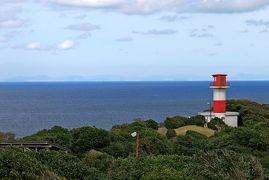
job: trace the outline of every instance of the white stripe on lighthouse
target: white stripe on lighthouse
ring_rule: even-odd
[[[214,91],[213,95],[214,101],[226,101],[226,89],[216,89],[212,90]]]

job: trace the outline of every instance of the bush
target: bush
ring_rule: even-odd
[[[129,142],[125,142],[127,141],[123,142],[113,142],[108,146],[102,149],[102,151],[106,152],[106,153],[115,157],[126,157],[130,155],[130,153],[133,153],[134,151],[134,147],[133,143]]]
[[[150,120],[146,120],[145,122],[147,127],[150,128],[157,130],[158,128],[158,123],[155,121],[151,119]]]
[[[105,175],[95,168],[90,167],[88,166],[82,161],[77,157],[70,154],[68,154],[64,152],[53,152],[41,151],[37,153],[33,152],[31,154],[36,157],[39,161],[46,165],[51,170],[55,172],[59,175],[63,176],[68,179],[91,179],[95,180],[99,179]]]
[[[101,129],[98,129],[94,127],[80,127],[82,128],[77,128],[72,130],[71,132],[72,134],[72,151],[78,154],[84,153],[92,149],[96,149],[97,150],[105,147],[109,145],[110,141],[110,139],[109,132],[105,130]]]
[[[10,132],[4,133],[0,132],[0,141],[14,141],[16,139],[16,135],[15,134]]]
[[[173,148],[169,142],[163,138],[163,139],[155,137],[143,137],[145,138],[141,138],[140,143],[140,150],[142,153],[149,154],[156,154],[154,155],[163,154],[169,154],[173,152]]]
[[[50,129],[45,129],[38,132],[37,133],[30,136],[24,137],[23,139],[27,141],[50,141],[50,142],[58,144],[66,147],[70,147],[71,145],[71,135],[69,130],[59,126],[55,126]]]
[[[46,166],[43,165],[33,157],[25,153],[21,150],[19,149],[9,148],[7,149],[1,149],[0,152],[0,175],[1,179],[25,179],[29,180],[42,179],[60,179],[58,176],[48,170]]]
[[[226,126],[222,119],[216,117],[214,118],[207,124],[208,128],[215,130],[219,130]]]
[[[169,139],[177,136],[176,133],[177,132],[173,129],[168,129],[166,135],[167,139],[168,137]]]
[[[176,139],[174,143],[175,147],[175,152],[180,155],[184,155],[191,156],[195,154],[200,151],[206,151],[210,149],[211,147],[210,143],[209,145],[208,137],[199,133],[192,131],[187,131],[185,136],[178,136]]]
[[[236,179],[264,179],[263,169],[259,161],[255,158],[251,156],[246,157],[236,153],[232,151],[222,150],[217,150],[204,153],[199,153],[194,156],[193,163],[193,170],[192,174],[194,175],[195,179],[231,179],[229,180]]]
[[[187,119],[185,119],[185,124],[188,125],[195,125],[199,126],[204,127],[204,125],[206,121],[205,122],[205,117],[200,115],[196,115],[198,116],[194,116]]]
[[[107,173],[108,169],[110,166],[114,161],[115,160],[114,157],[109,155],[105,153],[94,151],[90,151],[84,155],[83,161],[86,165],[97,169],[101,171],[102,172]]]
[[[176,129],[185,125],[186,118],[178,116],[174,117],[168,117],[164,122],[166,128],[169,129]]]
[[[144,179],[148,180],[153,179],[155,180],[170,179],[174,180],[179,179],[191,179],[189,176],[191,159],[192,158],[188,157],[173,155],[160,155],[158,156],[148,156],[140,157],[138,161],[134,158],[130,157],[125,159],[117,159],[111,166],[108,173],[109,175],[109,179],[125,180],[126,179]]]

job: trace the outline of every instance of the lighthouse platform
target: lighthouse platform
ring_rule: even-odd
[[[237,112],[226,112],[225,115],[226,116],[222,118],[225,124],[232,127],[238,127],[238,119],[239,113]],[[218,117],[214,112],[210,112],[206,111],[207,112],[201,112],[197,114],[200,115],[201,115],[205,117],[207,123],[211,121],[211,119],[216,118],[214,117]]]

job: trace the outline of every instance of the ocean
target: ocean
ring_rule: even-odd
[[[198,112],[208,108],[207,102],[212,101],[212,91],[209,87],[209,82],[56,82],[48,83],[29,82],[25,83],[0,83],[0,132],[13,132],[19,137],[32,134],[42,129],[51,127],[57,125],[67,128],[74,128],[84,126],[95,126],[99,128],[110,129],[114,124],[131,123],[135,118],[153,119],[159,122],[164,121],[166,117],[178,115],[187,116],[196,115]],[[248,99],[262,103],[269,104],[269,81],[254,81],[252,82],[231,82],[231,88],[227,90],[228,99]]]

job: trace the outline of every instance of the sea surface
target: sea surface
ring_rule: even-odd
[[[43,129],[58,125],[68,128],[72,128],[84,126],[94,126],[101,128],[110,129],[113,125],[132,122],[136,118],[153,119],[159,122],[164,121],[166,117],[178,115],[187,116],[196,115],[198,112],[208,108],[207,102],[212,101],[212,91],[209,87],[209,82],[90,82],[40,83],[35,82],[31,83],[0,83],[0,132],[13,132],[19,137],[29,135]],[[255,82],[232,82],[231,87],[227,92],[228,99],[248,99],[262,103],[269,104],[269,81],[257,81]]]

